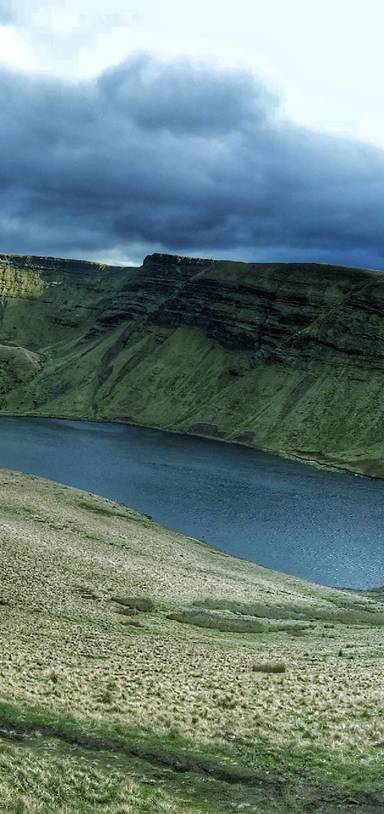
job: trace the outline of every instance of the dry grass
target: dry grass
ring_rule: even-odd
[[[177,814],[197,811],[188,802],[180,804],[174,801],[161,782],[143,781],[141,777],[127,777],[127,773],[121,768],[89,761],[87,757],[80,754],[64,755],[59,753],[49,744],[49,758],[44,751],[23,747],[21,762],[20,751],[12,746],[4,747],[0,752],[0,811],[4,814],[72,814],[93,814],[97,810],[114,814],[147,814],[151,811],[161,814]]]
[[[382,596],[336,591],[279,574],[230,557],[156,525],[120,505],[87,495],[73,490],[32,477],[1,472],[0,619],[0,682],[2,698],[73,715],[84,722],[109,721],[170,736],[188,736],[200,743],[226,745],[234,739],[268,744],[275,750],[290,743],[306,748],[312,745],[338,755],[346,751],[362,761],[371,745],[384,740],[383,694],[384,636],[380,626],[335,621],[335,609],[361,611],[374,622],[383,611]],[[166,618],[172,614],[183,615],[191,602],[202,603],[207,596],[216,597],[216,603],[238,602],[248,611],[251,603],[275,624],[265,633],[204,629]],[[291,608],[300,608],[307,619],[319,619],[296,635],[283,620],[303,618]],[[126,618],[116,610],[134,610],[140,597],[147,601],[146,612]],[[220,614],[245,620],[234,605]],[[39,814],[44,810],[37,795],[35,808],[25,809]],[[112,808],[107,811],[131,812],[131,808]],[[140,627],[123,623],[140,619]],[[162,807],[145,810],[176,811]],[[24,810],[0,807],[0,811]]]

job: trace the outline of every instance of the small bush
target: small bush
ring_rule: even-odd
[[[139,613],[136,608],[124,607],[119,607],[116,609],[116,613],[120,614],[120,615],[132,617],[137,615]]]
[[[98,595],[93,588],[89,587],[85,585],[80,585],[73,588],[74,592],[79,594],[82,598],[87,599],[97,599]]]
[[[152,600],[148,597],[120,597],[114,596],[111,600],[124,607],[136,610],[144,613],[153,611],[155,606]]]
[[[283,663],[255,663],[252,667],[252,672],[258,672],[278,674],[286,672],[286,665]]]
[[[137,619],[133,617],[125,617],[120,620],[122,624],[128,625],[136,627],[143,627],[143,626],[142,622]]]
[[[304,628],[304,627],[297,626],[297,627],[292,626],[291,628],[285,628],[285,630],[295,637],[302,637],[307,635],[308,629],[313,629],[308,626]]]

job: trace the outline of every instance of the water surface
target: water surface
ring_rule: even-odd
[[[327,472],[240,446],[123,425],[50,419],[1,417],[0,422],[0,466],[36,474],[126,503],[170,527],[204,540],[231,553],[254,561],[266,566],[327,584],[360,587],[384,584],[384,483],[347,474]]]

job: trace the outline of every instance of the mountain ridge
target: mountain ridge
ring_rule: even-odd
[[[380,477],[384,476],[383,406],[381,392],[384,367],[384,276],[375,270],[316,263],[244,263],[156,253],[146,257],[141,267],[118,267],[84,261],[5,254],[0,255],[0,344],[38,355],[39,362],[26,381],[19,381],[10,361],[0,359],[0,413],[51,415],[119,421],[246,443],[268,451]]]

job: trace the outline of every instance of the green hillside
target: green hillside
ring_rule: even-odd
[[[125,421],[242,442],[275,452],[380,476],[384,474],[384,401],[381,394],[384,368],[384,278],[380,272],[314,264],[252,264],[206,260],[156,254],[146,258],[141,269],[108,267],[79,261],[0,255],[0,409],[3,413],[72,416]]]

